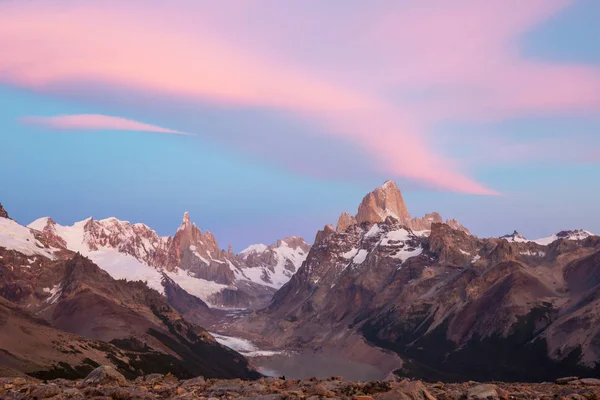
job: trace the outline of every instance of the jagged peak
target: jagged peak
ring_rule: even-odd
[[[351,215],[347,212],[343,212],[338,219],[336,230],[338,233],[344,231],[349,227],[357,223],[357,221],[355,217]]]
[[[336,232],[334,226],[331,224],[327,224],[329,225],[325,225],[323,229],[318,231],[315,237],[314,243],[315,245]]]
[[[403,198],[401,192],[395,182],[388,180],[381,186],[366,195],[359,206],[356,218],[357,223],[369,222],[374,223],[383,222],[389,216],[398,220],[401,224],[406,225],[410,224],[410,215],[408,211]]]

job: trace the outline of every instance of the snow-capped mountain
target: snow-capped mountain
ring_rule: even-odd
[[[516,375],[534,380],[555,379],[556,367],[560,365],[562,373],[591,372],[600,361],[600,344],[589,337],[600,337],[598,310],[600,302],[600,282],[597,271],[600,259],[600,238],[585,231],[562,232],[547,239],[547,244],[529,241],[516,232],[504,238],[478,238],[456,224],[444,223],[433,213],[423,218],[430,226],[418,225],[417,231],[404,205],[400,191],[388,182],[365,197],[361,205],[362,218],[343,214],[336,229],[330,224],[319,232],[305,261],[291,280],[278,290],[268,308],[256,315],[249,316],[243,328],[283,346],[295,346],[300,352],[305,346],[338,355],[361,354],[355,360],[363,360],[366,353],[376,363],[388,362],[389,353],[379,353],[364,342],[395,352],[405,361],[403,374],[434,379],[489,379],[491,370],[495,377],[512,380]],[[499,359],[515,361],[497,363]]]
[[[531,242],[536,243],[542,245],[548,245],[560,239],[576,241],[585,239],[591,236],[594,236],[594,234],[588,231],[581,229],[576,230],[572,230],[562,231],[547,237],[531,240],[526,239],[525,237],[516,231],[513,232],[513,234],[501,236],[500,239],[504,239],[510,242],[518,242],[522,243]]]
[[[254,282],[261,281],[268,285],[278,289],[288,281],[301,265],[306,258],[311,247],[302,238],[295,236],[291,236],[282,240],[278,240],[275,244],[268,246],[261,244],[252,245],[240,252],[238,256],[244,263],[246,267],[243,271],[245,275],[251,278]]]
[[[98,220],[89,218],[69,226],[61,226],[48,217],[40,218],[27,226],[55,248],[63,248],[83,254],[91,259],[117,279],[138,280],[146,281],[150,287],[164,294],[163,273],[188,292],[213,305],[238,306],[258,305],[269,300],[271,294],[288,280],[302,262],[311,247],[300,238],[287,238],[272,246],[250,246],[251,250],[265,247],[260,255],[249,251],[238,256],[229,251],[221,250],[214,236],[208,231],[202,232],[190,219],[186,211],[180,226],[173,237],[161,237],[147,225],[139,223],[133,224],[113,218]]]
[[[139,227],[111,219],[100,221],[87,220],[66,228],[47,220],[38,222],[46,233],[20,225],[0,211],[0,312],[3,318],[0,328],[3,347],[10,346],[0,365],[42,377],[48,374],[73,378],[87,375],[95,364],[108,364],[135,375],[155,372],[237,378],[255,378],[260,376],[243,357],[222,346],[201,327],[192,323],[192,319],[211,321],[214,314],[207,305],[198,298],[185,293],[176,282],[196,281],[186,289],[198,291],[198,279],[181,274],[178,270],[160,272],[123,251],[140,236],[131,233]],[[66,249],[68,244],[87,257]],[[121,236],[118,242],[99,240]],[[139,250],[149,250],[153,247],[146,243]],[[138,251],[138,255],[149,256],[151,252]],[[162,295],[147,286],[154,286]],[[148,280],[148,285],[137,280]]]

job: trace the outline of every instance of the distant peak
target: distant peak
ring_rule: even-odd
[[[185,211],[184,214],[182,221],[185,225],[190,225],[190,219],[188,211]]]
[[[577,229],[573,230],[560,231],[555,235],[559,238],[564,238],[574,240],[581,240],[593,235],[592,233],[583,229]]]
[[[508,234],[500,237],[501,239],[505,239],[512,242],[527,242],[528,240],[521,234],[516,230],[514,230],[512,234]]]

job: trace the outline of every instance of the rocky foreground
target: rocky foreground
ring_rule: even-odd
[[[401,399],[406,400],[465,399],[556,399],[595,400],[600,399],[600,379],[570,377],[558,379],[555,383],[480,383],[476,382],[456,383],[428,383],[403,379],[388,381],[356,382],[344,381],[342,377],[332,377],[326,380],[312,378],[301,380],[286,380],[282,378],[262,378],[255,381],[208,379],[200,377],[188,380],[180,380],[170,374],[152,374],[130,381],[111,367],[102,366],[91,372],[84,380],[68,380],[60,379],[44,382],[26,376],[0,378],[0,399],[197,399],[235,399],[276,400],[299,399],[313,400],[322,399],[385,400]]]

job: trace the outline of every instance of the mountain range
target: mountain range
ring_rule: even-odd
[[[399,374],[438,380],[545,380],[568,374],[587,375],[600,371],[600,238],[585,230],[562,231],[543,239],[528,240],[517,232],[498,238],[479,238],[454,219],[445,220],[435,211],[420,218],[412,217],[396,184],[390,180],[364,197],[355,214],[341,213],[336,226],[328,225],[316,233],[312,247],[299,237],[288,237],[268,246],[256,243],[237,254],[220,248],[214,236],[193,224],[187,212],[174,236],[161,237],[147,225],[110,218],[101,220],[91,218],[65,227],[44,216],[25,227],[12,220],[0,205],[0,337],[8,338],[1,347],[0,365],[38,376],[80,376],[95,365],[109,363],[131,376],[168,370],[181,376],[258,377],[251,361],[221,345],[203,327],[252,340],[267,348],[333,356],[364,362]],[[223,319],[221,309],[252,309],[236,320]],[[15,342],[14,331],[25,332],[26,340]]]

